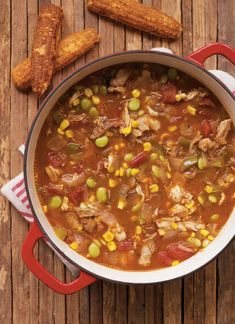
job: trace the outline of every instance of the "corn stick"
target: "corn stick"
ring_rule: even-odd
[[[73,33],[67,36],[60,41],[57,49],[55,63],[53,69],[53,73],[63,68],[68,65],[94,47],[96,43],[100,42],[100,37],[95,29],[86,29],[79,32]],[[31,86],[31,58],[26,58],[13,69],[12,73],[12,77],[15,84],[18,89],[23,90],[28,90]]]
[[[181,24],[171,17],[167,15],[161,11],[151,7],[132,0],[88,0],[88,8],[89,10],[112,19],[116,21],[146,32],[148,32],[157,36],[174,39],[179,37],[182,30]]]

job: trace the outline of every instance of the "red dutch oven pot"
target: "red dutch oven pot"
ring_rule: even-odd
[[[62,294],[72,294],[93,283],[99,278],[105,279],[128,284],[143,284],[164,282],[184,276],[198,269],[208,263],[220,253],[235,235],[235,211],[231,214],[229,219],[218,236],[205,250],[186,260],[175,267],[145,271],[126,271],[109,268],[98,264],[78,254],[56,237],[51,226],[43,212],[35,189],[33,163],[36,144],[42,126],[49,113],[61,95],[63,95],[69,88],[88,75],[104,68],[118,64],[133,62],[156,63],[176,68],[181,71],[189,75],[203,84],[212,91],[223,104],[235,124],[235,101],[233,95],[224,85],[224,84],[209,72],[203,68],[204,61],[212,55],[219,54],[224,56],[235,65],[235,50],[224,44],[214,43],[201,48],[186,58],[182,58],[172,54],[154,51],[133,51],[118,53],[101,58],[84,66],[73,73],[64,80],[54,89],[51,92],[43,102],[31,127],[27,141],[25,154],[24,167],[24,174],[27,192],[31,207],[35,217],[35,221],[31,226],[22,248],[22,256],[25,263],[33,274],[49,287],[55,291]],[[49,242],[55,250],[80,269],[79,277],[70,283],[64,283],[55,278],[54,275],[47,271],[34,257],[33,250],[36,242],[42,238]]]

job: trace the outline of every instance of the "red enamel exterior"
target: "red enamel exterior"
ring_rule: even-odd
[[[22,246],[22,257],[25,263],[33,274],[50,288],[57,292],[61,294],[72,294],[95,282],[97,279],[81,271],[79,277],[72,282],[67,284],[62,282],[56,278],[39,263],[35,258],[33,252],[34,247],[36,243],[39,239],[44,237],[44,235],[39,228],[35,220],[30,229]],[[205,46],[199,49],[187,57],[186,59],[195,63],[201,66],[203,66],[206,59],[213,55],[219,54],[224,56],[228,59],[235,65],[235,52],[230,46],[220,43],[214,43]],[[49,93],[48,97],[51,95]]]
[[[222,55],[232,62],[234,65],[235,63],[235,50],[231,47],[225,44],[221,43],[212,43],[214,44],[209,44],[197,50],[193,53],[187,57],[187,59],[202,66],[203,66],[206,59],[213,55]]]
[[[29,231],[23,244],[22,251],[22,257],[24,262],[35,276],[50,288],[57,292],[61,294],[72,294],[91,284],[97,280],[95,278],[81,271],[79,277],[74,280],[73,282],[69,283],[64,283],[59,280],[55,277],[38,262],[35,258],[33,252],[34,247],[36,243],[39,239],[43,238],[43,234],[35,221],[31,226]]]

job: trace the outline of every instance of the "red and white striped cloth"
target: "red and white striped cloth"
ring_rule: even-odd
[[[1,188],[2,193],[15,207],[27,222],[34,222],[34,217],[30,207],[28,199],[26,193],[23,175],[21,172],[19,175],[10,181]],[[218,70],[211,70],[210,72],[212,73],[224,83],[235,96],[235,78],[229,74],[225,72]],[[63,262],[75,276],[77,275],[79,270],[73,265],[60,255],[53,249]],[[172,53],[169,49],[163,48],[155,48],[151,50],[156,50],[165,52]],[[24,153],[24,144],[19,149],[23,155]],[[51,246],[49,242],[46,243]]]

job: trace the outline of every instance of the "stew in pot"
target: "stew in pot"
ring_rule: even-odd
[[[235,156],[235,136],[232,122],[222,105],[206,88],[188,76],[172,68],[156,65],[131,64],[100,71],[84,79],[62,96],[49,115],[41,131],[35,154],[35,177],[37,190],[43,210],[58,237],[80,254],[103,265],[126,270],[147,270],[170,266],[174,266],[205,248],[213,241],[227,220],[234,206]]]

